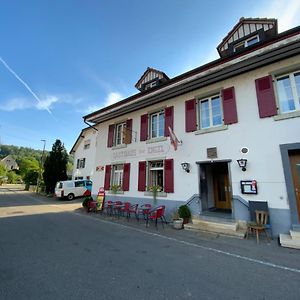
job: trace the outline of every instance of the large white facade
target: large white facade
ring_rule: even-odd
[[[74,166],[72,176],[72,180],[79,179],[89,179],[93,180],[94,174],[96,169],[95,165],[96,149],[96,143],[97,131],[92,128],[85,128],[80,134],[78,138],[71,151],[71,154],[74,153]]]
[[[129,104],[122,103],[118,106],[109,107],[91,117],[87,116],[86,120],[94,122],[98,131],[88,130],[93,141],[88,157],[91,158],[89,167],[93,182],[93,195],[97,194],[99,188],[105,186],[105,166],[130,164],[129,187],[116,196],[138,203],[151,201],[152,196],[147,189],[139,192],[139,163],[143,162],[173,160],[174,191],[158,193],[158,202],[166,205],[170,212],[180,204],[195,198],[196,214],[217,205],[215,199],[218,192],[215,182],[217,166],[226,168],[225,188],[221,192],[230,195],[230,202],[227,208],[231,209],[235,219],[247,219],[248,210],[247,205],[248,201],[267,201],[275,233],[288,231],[292,224],[299,224],[296,219],[297,209],[289,196],[285,163],[283,159],[281,149],[283,145],[299,145],[300,109],[289,113],[281,113],[276,78],[283,74],[300,71],[300,54],[298,53],[271,63],[229,76],[225,79],[203,86],[159,102],[125,114],[120,113],[106,121],[93,121]],[[197,117],[199,121],[199,100],[214,95],[222,95],[222,90],[234,87],[237,120],[231,124],[217,126],[186,133],[186,100],[197,99]],[[143,94],[130,102],[132,104],[145,101],[151,96],[158,96],[169,89],[182,86],[190,81],[199,79],[242,62],[254,59],[264,54],[287,45],[299,42],[300,34],[298,33],[241,55],[182,79],[149,93]],[[170,141],[170,136],[140,141],[142,115],[163,110],[167,107],[173,107],[173,131],[182,142],[175,151]],[[272,76],[278,113],[269,117],[260,117],[256,80],[266,76]],[[131,136],[131,143],[108,147],[109,126],[125,122],[132,119]],[[257,182],[257,194],[244,194],[241,189],[241,181]],[[237,162],[241,158],[247,159],[246,171],[242,171]],[[77,146],[74,160],[88,153]],[[208,151],[212,147],[218,153],[212,158],[208,157]],[[190,172],[183,171],[182,162],[190,163]],[[248,153],[241,153],[242,148],[248,148]],[[150,182],[148,169],[146,183]],[[205,179],[205,188],[201,185]]]

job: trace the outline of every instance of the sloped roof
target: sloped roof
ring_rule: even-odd
[[[141,77],[140,78],[135,85],[135,86],[137,89],[140,84],[148,74],[148,73],[153,72],[157,73],[161,75],[166,79],[168,80],[170,79],[165,73],[153,68],[148,67]]]
[[[82,129],[72,148],[69,153],[72,154],[74,151],[75,153],[75,148],[76,148],[80,140],[80,138],[84,138],[84,137],[83,133],[89,130],[94,128],[90,127],[87,127],[83,129]]]
[[[242,24],[272,24],[274,25],[276,29],[276,33],[278,33],[277,19],[273,18],[247,18],[241,17],[239,20],[239,21],[230,31],[223,39],[221,43],[217,46],[218,49],[223,46],[223,44],[227,42],[228,38],[229,40],[239,28]]]

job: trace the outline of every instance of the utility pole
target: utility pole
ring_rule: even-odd
[[[43,150],[41,160],[39,171],[37,183],[36,192],[37,194],[39,191],[39,187],[41,179],[43,167],[44,153],[45,152],[46,140],[42,139],[41,141],[44,143],[43,146]]]

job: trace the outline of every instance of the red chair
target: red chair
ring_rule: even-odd
[[[130,206],[128,211],[127,212],[127,216],[128,222],[130,217],[131,217],[131,213],[134,213],[137,220],[138,220],[138,204],[135,204]]]
[[[147,216],[146,227],[148,227],[149,220],[155,220],[155,225],[157,230],[158,229],[157,224],[157,220],[160,219],[161,219],[162,225],[164,229],[164,223],[168,224],[167,223],[166,220],[164,216],[165,210],[165,206],[163,205],[158,207],[157,207],[151,210]]]
[[[122,206],[123,206],[123,203],[120,201],[115,201],[113,207],[113,211],[115,215],[119,218]]]
[[[111,216],[113,212],[113,210],[114,202],[110,200],[109,200],[105,202],[104,209],[106,213],[106,214]]]
[[[130,209],[131,205],[131,203],[129,202],[124,202],[121,208],[120,207],[120,212],[122,215],[123,217],[125,213],[127,218],[128,218],[128,213]]]
[[[145,221],[147,219],[147,215],[148,215],[152,207],[152,205],[150,204],[144,204],[142,205],[141,205],[138,211],[137,219],[139,222],[139,215],[142,215]]]

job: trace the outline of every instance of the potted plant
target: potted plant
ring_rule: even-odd
[[[185,224],[189,223],[189,220],[191,216],[191,213],[189,207],[185,204],[186,205],[181,205],[178,209],[179,217],[182,218],[183,218],[183,224]]]
[[[111,190],[112,194],[117,194],[117,192],[121,191],[121,187],[122,186],[118,185],[115,184],[111,186]]]
[[[173,228],[176,229],[182,229],[183,227],[183,218],[180,218],[178,211],[178,209],[177,209],[173,212],[172,216],[173,224]]]
[[[148,189],[149,192],[152,192],[153,200],[154,205],[156,205],[157,201],[157,193],[162,191],[162,187],[158,185],[153,185],[155,186],[149,186]]]

